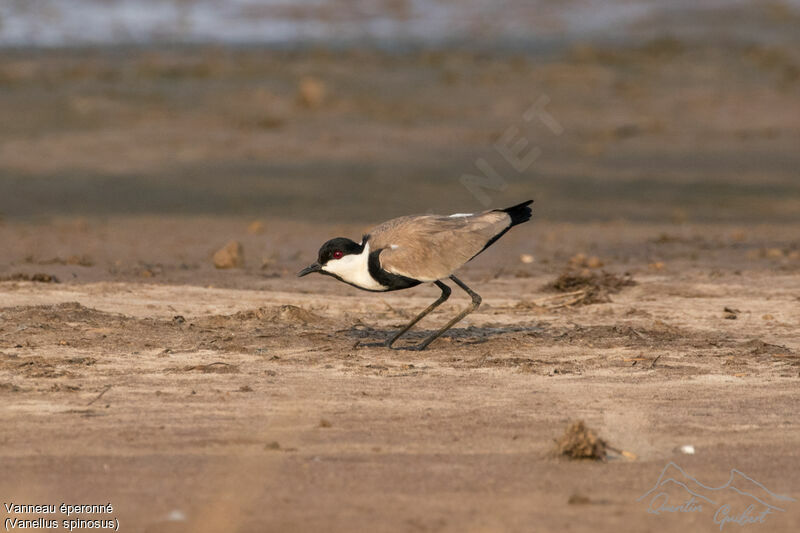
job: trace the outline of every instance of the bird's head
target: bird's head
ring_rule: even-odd
[[[353,256],[360,255],[364,250],[364,245],[355,242],[350,239],[341,237],[338,237],[325,242],[320,249],[318,255],[318,260],[300,271],[297,275],[301,277],[314,272],[325,273],[337,273],[339,265],[342,265],[342,261],[348,262],[348,256]]]

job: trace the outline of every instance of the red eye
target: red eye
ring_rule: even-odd
[[[334,251],[333,254],[332,253],[334,259],[341,259],[343,256],[344,255],[342,251],[336,250],[338,251]]]

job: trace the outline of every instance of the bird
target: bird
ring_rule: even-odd
[[[441,328],[418,344],[402,347],[408,350],[423,350],[435,340],[479,306],[482,298],[454,275],[455,271],[484,251],[513,227],[531,219],[533,199],[516,205],[503,209],[494,209],[476,213],[458,213],[447,216],[426,214],[405,216],[389,220],[373,228],[363,235],[360,243],[345,237],[334,238],[324,243],[319,250],[317,260],[297,273],[299,278],[315,272],[326,275],[365,291],[384,292],[407,289],[425,283],[434,283],[441,291],[441,296],[381,345],[391,349],[398,339],[422,319],[450,297],[452,288],[443,281],[449,279],[471,297],[471,304]]]

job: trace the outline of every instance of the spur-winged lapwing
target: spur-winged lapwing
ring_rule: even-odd
[[[514,226],[530,220],[532,213],[530,200],[506,209],[496,209],[474,214],[456,214],[448,216],[428,215],[411,215],[390,220],[372,229],[359,243],[340,237],[328,241],[320,248],[317,261],[298,273],[300,277],[314,272],[329,275],[363,290],[381,292],[405,289],[424,283],[434,283],[442,290],[441,296],[386,342],[385,346],[389,347],[420,320],[449,298],[452,289],[441,280],[449,278],[471,296],[473,303],[443,327],[419,344],[408,348],[421,350],[478,307],[481,301],[481,297],[452,274],[456,270],[482,252]]]

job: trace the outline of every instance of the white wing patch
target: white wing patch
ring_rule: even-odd
[[[399,248],[399,245],[393,244],[391,244],[390,247],[390,249],[395,250]]]
[[[345,281],[364,289],[376,291],[384,291],[389,288],[379,283],[370,275],[368,266],[369,254],[369,244],[367,241],[361,254],[353,254],[347,255],[337,260],[333,259],[327,262],[322,268],[323,271],[329,272],[338,276]]]
[[[449,218],[468,217],[474,215],[471,213],[457,213],[449,216]]]

